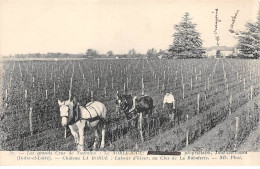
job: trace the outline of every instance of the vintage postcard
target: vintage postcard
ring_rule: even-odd
[[[142,165],[190,165],[223,165],[244,166],[260,165],[260,56],[260,0],[84,0],[1,0],[0,5],[0,80],[1,84],[0,125],[0,165],[69,165]]]

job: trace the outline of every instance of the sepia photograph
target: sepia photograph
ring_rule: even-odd
[[[0,71],[1,95],[0,114],[0,165],[19,164],[27,165],[31,161],[49,165],[51,161],[67,161],[66,163],[77,161],[91,161],[91,165],[99,165],[100,161],[110,161],[117,165],[123,164],[134,165],[132,161],[137,161],[151,165],[157,162],[163,165],[164,161],[172,165],[176,161],[191,165],[200,162],[206,165],[221,164],[218,160],[238,165],[249,164],[260,165],[260,107],[260,0],[123,0],[1,0],[0,5]]]

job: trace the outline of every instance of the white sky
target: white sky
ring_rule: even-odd
[[[167,49],[173,40],[172,35],[174,32],[173,25],[179,23],[185,11],[190,12],[193,22],[197,23],[197,29],[200,33],[205,47],[216,45],[214,34],[215,23],[215,8],[219,8],[219,19],[222,20],[219,24],[218,32],[220,37],[220,45],[233,46],[237,41],[232,34],[228,31],[231,24],[231,16],[234,16],[236,10],[240,10],[238,14],[234,29],[243,30],[246,22],[251,21],[255,21],[259,7],[258,0],[156,0],[136,0],[132,1],[120,0],[101,1],[87,0],[20,0],[0,0],[0,55],[5,55],[21,53],[45,53],[50,52],[83,53],[89,48],[93,48],[99,51],[99,53],[106,53],[109,49],[116,53],[127,53],[129,49],[135,48],[137,52],[144,53],[150,48],[161,49]]]

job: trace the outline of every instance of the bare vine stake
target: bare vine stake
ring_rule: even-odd
[[[170,80],[170,76],[169,78],[170,74],[168,77],[167,75],[167,85],[169,85]]]
[[[144,139],[142,131],[142,123],[143,117],[141,112],[139,115],[139,129],[141,141],[144,142]]]
[[[129,80],[127,76],[126,82],[126,86],[128,90],[128,88]]]
[[[87,87],[87,91],[89,94],[90,90],[90,83],[88,83]]]
[[[127,92],[126,89],[127,91],[126,87],[126,83],[124,83],[124,94],[127,94]]]
[[[191,83],[190,81],[191,90],[192,92],[192,76],[191,78]]]
[[[131,78],[132,80],[131,75],[130,73],[129,80],[129,84],[131,84]]]
[[[25,99],[27,99],[27,90],[25,88]]]
[[[166,76],[166,72],[164,70],[164,76],[163,77],[165,82]]]
[[[69,99],[71,99],[71,90],[69,90]]]
[[[158,76],[158,78],[157,85],[159,91],[160,87],[160,80]]]
[[[70,90],[72,90],[72,86],[73,78],[73,73],[70,81]],[[70,100],[70,97],[69,98]]]
[[[29,122],[30,126],[30,132],[32,136],[33,134],[33,127],[32,123],[33,125],[32,120],[32,107],[30,107],[29,114],[29,120],[30,124]]]
[[[254,99],[253,98],[253,86],[251,84],[250,91],[250,100]]]
[[[175,76],[174,86],[176,89],[177,85],[177,76]]]
[[[142,87],[141,86],[142,89],[142,95],[144,95],[144,80],[142,76],[142,85],[141,83]]]
[[[184,82],[183,77],[183,73],[181,76],[182,76],[182,85]]]
[[[243,83],[244,85],[243,86],[245,92],[245,78],[243,78]]]
[[[226,84],[226,96],[228,96],[229,92],[229,86],[230,85]]]
[[[94,100],[93,94],[94,96],[93,91],[91,91],[91,102],[93,102]]]
[[[251,77],[251,69],[250,72],[250,82],[252,78]]]
[[[197,97],[197,114],[199,114],[199,106],[200,94],[198,94]]]
[[[112,79],[111,88],[114,89],[114,77],[112,77]]]
[[[225,85],[227,83],[226,74],[226,72],[224,72],[224,77]]]
[[[106,86],[107,86],[105,83],[104,91],[105,97],[107,94]]]
[[[185,84],[181,85],[183,86],[183,94],[182,92],[183,96],[183,100],[185,96]]]
[[[229,115],[231,115],[232,111],[231,113],[232,109],[231,111],[232,105],[232,94],[230,94],[229,103]]]
[[[235,142],[237,142],[238,133],[239,121],[239,117],[234,118],[236,119],[236,124],[235,128],[236,126],[235,130],[236,128],[235,133]]]
[[[97,78],[98,88],[100,88],[100,78],[99,77]]]
[[[208,77],[208,91],[210,88],[210,79]]]
[[[147,133],[149,138],[150,134],[150,120],[149,116],[147,116],[147,120],[148,124],[147,122],[148,127],[147,125],[148,131]]]
[[[9,90],[5,89],[5,98],[7,101],[8,97],[8,91]]]
[[[48,98],[48,90],[46,90],[46,101]]]
[[[188,146],[189,142],[188,143],[189,139],[189,131],[187,129],[186,134],[186,146]]]
[[[55,83],[54,81],[54,94],[56,94]]]

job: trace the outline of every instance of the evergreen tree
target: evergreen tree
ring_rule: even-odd
[[[257,22],[253,23],[247,23],[246,26],[246,31],[241,31],[239,36],[238,38],[239,42],[238,43],[238,47],[243,57],[250,58],[259,58],[260,56],[260,15],[258,15]]]
[[[171,57],[186,58],[200,58],[204,56],[205,50],[202,46],[202,41],[200,37],[200,33],[196,31],[195,27],[197,25],[191,22],[190,14],[187,11],[182,18],[182,20],[179,24],[174,26],[174,27],[176,31],[173,36],[174,38],[173,45],[170,45],[169,51],[171,56]]]

